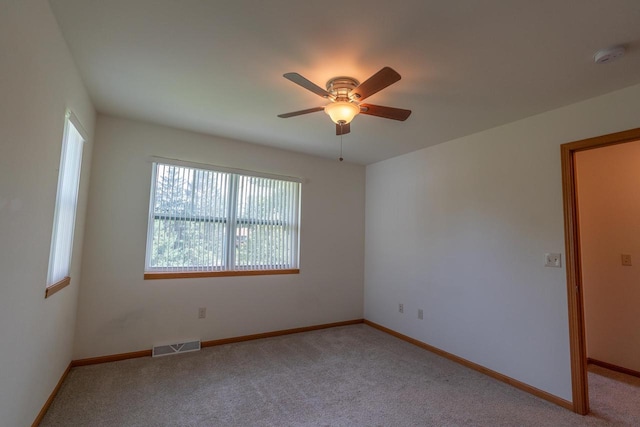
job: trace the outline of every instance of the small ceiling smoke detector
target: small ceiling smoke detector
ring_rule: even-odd
[[[617,59],[621,57],[625,54],[625,46],[615,46],[603,49],[602,49],[595,53],[594,58],[594,63],[600,64],[612,62]]]

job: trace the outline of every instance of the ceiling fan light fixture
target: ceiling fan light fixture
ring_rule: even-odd
[[[278,115],[282,119],[321,111],[325,111],[336,125],[336,135],[342,135],[350,133],[350,123],[356,115],[362,114],[400,121],[404,121],[412,114],[409,110],[370,104],[360,104],[363,100],[400,80],[402,76],[389,67],[385,67],[362,83],[351,77],[341,76],[330,79],[326,85],[326,90],[297,73],[293,72],[284,74],[285,78],[307,90],[331,101],[328,105],[311,108]]]
[[[330,116],[332,121],[337,124],[347,124],[351,122],[356,115],[360,113],[360,109],[359,106],[351,102],[345,101],[337,101],[332,103],[331,103],[324,108],[325,113]]]

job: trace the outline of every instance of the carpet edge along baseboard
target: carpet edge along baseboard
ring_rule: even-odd
[[[143,350],[139,351],[87,358],[74,360],[71,361],[31,426],[36,427],[40,424],[57,393],[72,367],[77,367],[111,362],[143,357],[150,357],[152,354],[152,350]],[[201,342],[201,347],[210,347],[214,346],[259,339],[279,336],[343,326],[362,324],[365,319],[354,319],[352,320],[344,321],[276,331],[248,335]]]
[[[329,328],[359,324],[363,323],[365,319],[355,319],[352,320],[288,329],[261,333],[213,340],[201,341],[201,348],[253,340],[280,336]],[[152,349],[144,350],[81,359],[71,360],[71,367],[75,367],[82,366],[105,363],[141,357],[150,357],[152,354]]]
[[[353,325],[362,323],[445,358],[479,372],[531,394],[567,409],[573,410],[573,403],[544,391],[475,363],[405,335],[366,319],[356,319],[346,321],[261,333],[201,342],[201,348],[253,340],[306,332],[336,327]],[[37,427],[43,418],[67,375],[72,367],[77,367],[143,357],[149,357],[153,354],[151,349],[82,359],[72,360],[32,425],[32,427]]]
[[[31,427],[38,427],[52,403],[63,383],[70,371],[72,367],[71,362],[65,370],[61,376],[58,382],[51,393],[33,422]]]
[[[587,363],[602,367],[603,368],[628,375],[640,378],[640,371],[637,371],[606,362],[591,358],[587,358]]]
[[[407,342],[464,366],[479,372],[531,394],[569,410],[574,410],[573,403],[564,399],[515,379],[450,353],[433,346],[390,329],[371,321],[364,319],[365,324]]]

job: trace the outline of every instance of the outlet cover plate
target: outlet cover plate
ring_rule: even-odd
[[[559,253],[545,253],[545,267],[561,267],[561,254]]]

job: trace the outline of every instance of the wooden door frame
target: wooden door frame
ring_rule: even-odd
[[[640,128],[629,130],[568,143],[561,144],[561,153],[563,196],[565,236],[566,263],[569,327],[573,407],[574,412],[585,415],[589,412],[588,385],[587,380],[587,362],[584,313],[583,286],[581,276],[580,244],[577,200],[575,153],[581,151],[598,148],[640,140]]]

